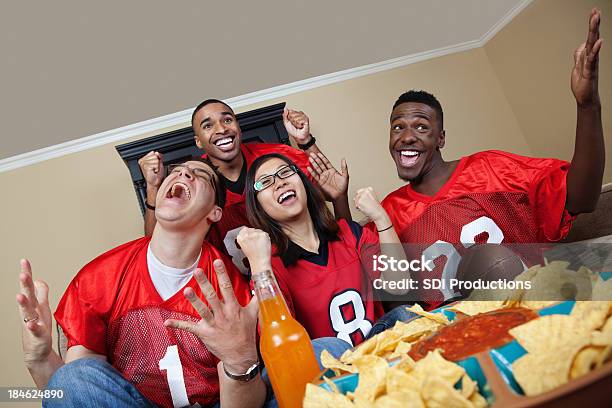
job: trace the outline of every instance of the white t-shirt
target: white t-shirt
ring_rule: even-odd
[[[147,263],[150,276],[157,291],[164,301],[168,299],[184,287],[193,275],[193,273],[197,266],[201,255],[201,251],[193,265],[184,269],[173,268],[165,265],[155,257],[149,244],[147,252]]]

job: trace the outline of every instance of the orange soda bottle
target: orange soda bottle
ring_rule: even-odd
[[[309,336],[304,327],[291,316],[284,299],[272,272],[267,270],[252,276],[260,310],[260,349],[279,407],[284,408],[295,408],[302,407],[306,384],[316,378],[320,371]]]

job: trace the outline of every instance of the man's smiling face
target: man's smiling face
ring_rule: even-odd
[[[231,161],[237,157],[240,152],[241,134],[240,127],[232,110],[222,103],[210,103],[198,110],[194,116],[193,125],[195,136],[196,145],[207,153],[209,157],[224,161]]]
[[[213,169],[203,162],[197,161],[188,161],[171,170],[161,185],[156,200],[156,217],[160,222],[175,225],[183,224],[190,226],[197,224],[205,218],[209,217],[219,208],[216,204],[216,191],[218,179]],[[211,222],[217,221],[215,213],[213,214]]]
[[[436,110],[426,104],[413,102],[406,102],[399,105],[392,111],[390,122],[390,130],[389,149],[392,157],[396,164],[399,177],[406,181],[419,181],[423,175],[429,172],[434,164],[434,159],[440,155],[439,150],[444,146],[445,138]]]

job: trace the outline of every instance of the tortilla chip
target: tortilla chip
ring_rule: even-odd
[[[353,364],[358,368],[359,376],[358,385],[354,393],[355,395],[372,402],[385,391],[386,385],[386,372],[388,368],[388,364],[387,361],[379,357],[371,355],[358,357]]]
[[[427,379],[424,384],[421,395],[425,403],[428,408],[472,408],[472,403],[450,384],[442,379],[443,378],[433,376]]]
[[[414,369],[410,373],[414,378],[419,388],[422,387],[426,379],[433,377],[437,377],[453,385],[457,383],[466,371],[460,366],[443,358],[438,349],[434,351],[430,352],[422,359],[416,362]]]
[[[587,342],[584,338],[579,341],[570,342],[569,344],[559,344],[554,347],[547,348],[543,347],[538,351],[529,353],[515,361],[512,365],[513,373],[516,380],[520,385],[527,396],[537,395],[551,390],[564,384],[569,380],[569,375],[574,357]]]
[[[418,396],[420,392],[420,385],[414,379],[412,375],[394,367],[390,367],[386,373],[386,387],[387,393],[400,393],[407,390],[408,391],[416,392]]]
[[[577,378],[586,374],[597,367],[598,364],[605,359],[604,353],[606,348],[602,346],[587,346],[578,352],[575,357],[570,370],[569,378],[572,379]]]
[[[488,406],[488,404],[486,400],[482,395],[477,392],[475,392],[469,399],[472,403],[475,408],[484,408]]]
[[[421,316],[434,321],[442,325],[447,325],[451,323],[446,316],[442,313],[434,313],[426,312],[420,305],[416,304],[410,307],[406,307],[407,310]]]
[[[387,394],[380,397],[375,401],[375,408],[426,408],[418,392],[402,391],[404,392],[396,392]]]
[[[477,383],[470,378],[467,374],[462,375],[461,384],[461,394],[465,397],[469,399],[473,394],[477,392]]]
[[[597,301],[608,301],[612,300],[612,279],[603,280],[600,276],[595,282],[592,291],[592,300]]]
[[[556,353],[553,347],[564,346],[577,342],[584,342],[590,333],[578,320],[575,316],[567,315],[550,315],[537,318],[519,326],[512,328],[509,332],[518,342],[522,347],[530,353]]]
[[[552,301],[573,300],[587,300],[591,298],[592,291],[591,272],[586,268],[582,268],[578,271],[568,270],[569,262],[554,261],[545,266],[538,269],[536,274],[531,280],[531,289],[526,291],[521,299],[523,301],[537,301],[548,300]]]
[[[307,384],[303,404],[304,408],[350,408],[354,407],[353,403],[345,396],[341,394],[329,392],[321,387],[311,384]]]
[[[405,342],[399,342],[396,346],[394,351],[390,354],[389,358],[392,359],[405,356],[410,351],[411,347],[411,343]]]
[[[585,330],[591,331],[602,327],[606,321],[606,318],[612,302],[590,301],[576,301],[570,315],[578,319],[579,323],[585,326]]]
[[[323,350],[320,357],[321,365],[326,368],[331,369],[335,372],[336,375],[340,375],[346,373],[353,373],[357,372],[356,367],[344,363],[338,360],[331,355],[327,350]]]
[[[504,306],[503,301],[463,301],[459,303],[451,306],[447,310],[461,313],[468,316],[471,316],[499,309]]]

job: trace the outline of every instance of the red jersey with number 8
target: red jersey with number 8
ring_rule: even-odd
[[[303,257],[288,265],[278,256],[272,257],[272,268],[287,304],[298,321],[304,326],[311,338],[328,337],[337,337],[353,345],[361,343],[368,334],[374,324],[384,313],[381,303],[374,299],[373,280],[379,278],[381,274],[371,269],[372,256],[380,253],[378,234],[362,227],[358,224],[341,219],[339,225],[338,239],[320,240],[327,246],[320,249],[319,254],[306,255],[310,259],[318,258],[317,263]]]
[[[442,188],[434,196],[427,196],[417,192],[408,184],[389,194],[382,203],[403,243],[410,244],[410,248],[420,248],[421,253],[411,253],[409,257],[417,259],[423,253],[436,264],[434,270],[414,273],[411,277],[421,281],[425,278],[455,278],[457,264],[465,250],[476,243],[542,243],[559,241],[568,234],[574,217],[565,210],[566,190],[566,177],[570,163],[556,159],[530,158],[500,151],[484,151],[461,159],[452,175]],[[431,289],[421,291],[418,298],[432,307],[457,294]]]
[[[146,256],[150,238],[145,237],[122,245],[100,256],[85,266],[70,283],[58,306],[55,317],[68,340],[68,347],[79,345],[106,356],[109,362],[148,399],[156,405],[167,407],[191,405],[197,403],[204,405],[213,404],[219,400],[219,384],[216,366],[218,360],[195,335],[181,330],[164,327],[163,322],[169,318],[198,322],[200,318],[184,295],[182,289],[165,301],[158,294],[149,275]],[[250,299],[250,289],[231,262],[214,247],[204,242],[198,267],[202,269],[219,295],[219,285],[212,265],[215,259],[223,259],[239,303],[244,306]],[[199,297],[203,298],[198,283],[193,278],[185,285],[193,289]]]

